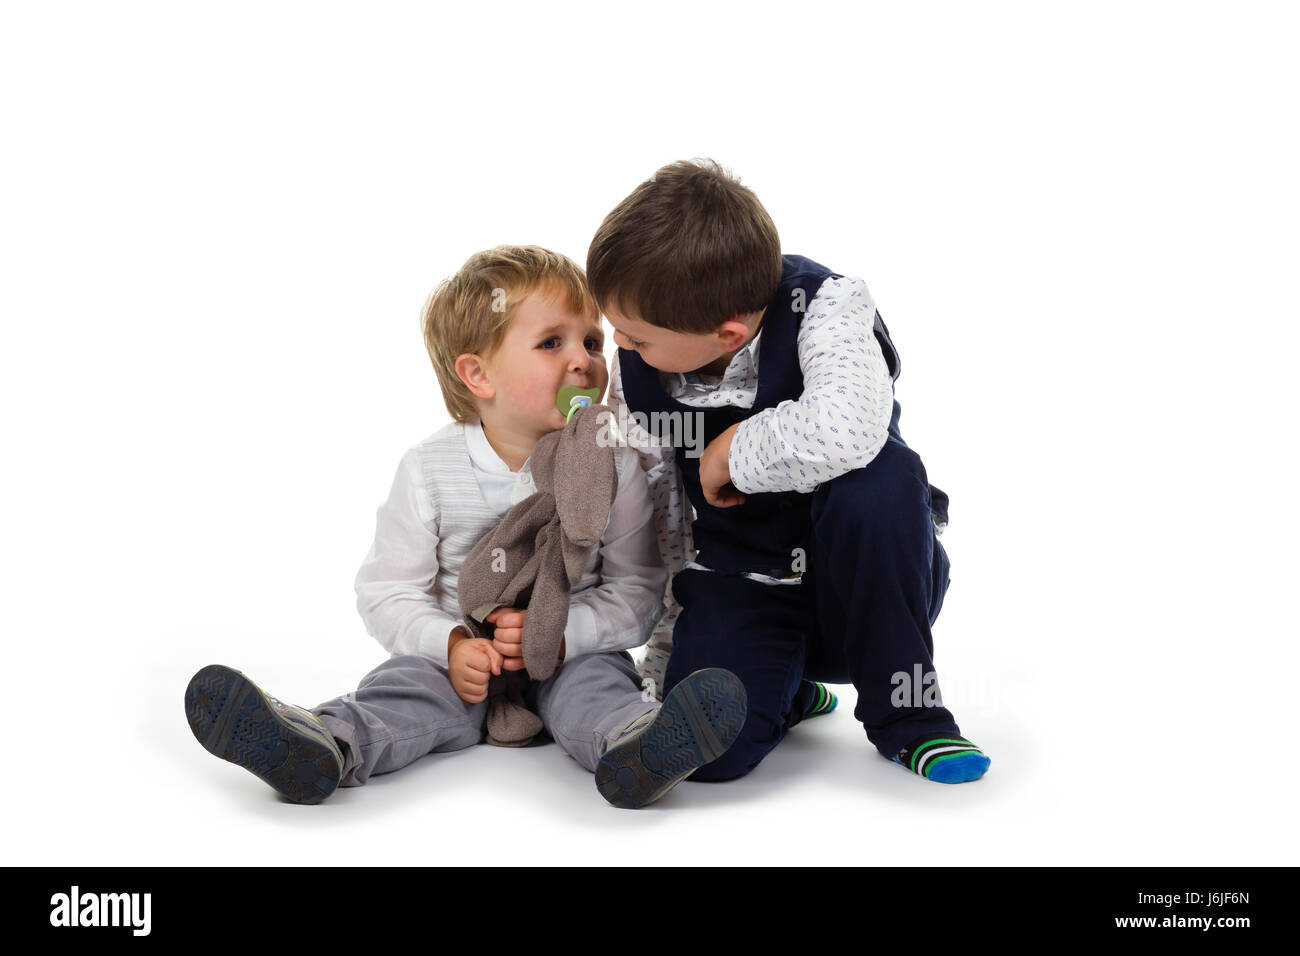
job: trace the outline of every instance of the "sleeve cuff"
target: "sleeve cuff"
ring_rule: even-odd
[[[591,652],[597,649],[597,622],[595,613],[592,608],[581,602],[572,601],[564,633],[565,645],[565,661]]]
[[[739,491],[746,494],[762,493],[761,481],[762,471],[758,469],[754,475],[747,474],[744,467],[745,463],[738,452],[746,447],[745,440],[745,432],[752,422],[754,427],[763,427],[770,415],[764,410],[743,421],[733,434],[733,438],[728,454],[728,469],[731,476],[731,484]]]
[[[445,668],[449,667],[448,650],[448,643],[451,632],[455,627],[459,626],[462,622],[447,615],[442,619],[436,619],[429,622],[422,633],[419,644],[419,655],[431,660]]]

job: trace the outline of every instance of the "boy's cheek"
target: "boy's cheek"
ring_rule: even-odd
[[[555,406],[558,390],[552,391],[548,385],[537,384],[529,386],[519,394],[519,398],[529,407],[539,409],[550,405],[558,414],[559,410]]]
[[[658,370],[669,372],[685,372],[692,371],[708,363],[709,359],[695,355],[689,352],[667,352],[661,348],[640,350],[638,354],[645,363]]]

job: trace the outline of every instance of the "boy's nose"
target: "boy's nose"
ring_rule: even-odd
[[[580,344],[572,353],[569,360],[570,369],[577,371],[584,371],[591,366],[591,357],[584,345]]]

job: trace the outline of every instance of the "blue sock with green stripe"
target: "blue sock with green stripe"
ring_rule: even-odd
[[[835,710],[838,702],[838,697],[820,682],[803,680],[797,698],[803,701],[803,719],[828,714]]]
[[[986,773],[991,761],[979,748],[967,739],[956,734],[929,734],[916,739],[900,750],[892,759],[906,769],[937,782],[948,783],[960,783],[978,779]]]

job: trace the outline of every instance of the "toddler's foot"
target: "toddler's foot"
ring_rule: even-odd
[[[185,694],[186,717],[196,738],[210,753],[250,770],[291,801],[311,805],[327,798],[337,788],[343,772],[343,759],[336,742],[317,717],[306,710],[283,703],[263,692],[240,672],[220,665],[209,665],[193,675]]]
[[[620,808],[640,808],[655,802],[702,765],[712,762],[728,750],[740,732],[747,715],[747,696],[741,679],[726,669],[712,668],[695,671],[676,685],[666,696],[661,706],[637,719],[610,743],[596,770],[596,787],[609,803]]]
[[[984,775],[991,763],[990,759],[975,745],[963,737],[952,734],[930,734],[918,738],[903,748],[891,759],[906,769],[935,781],[945,783],[960,783],[978,779]]]

